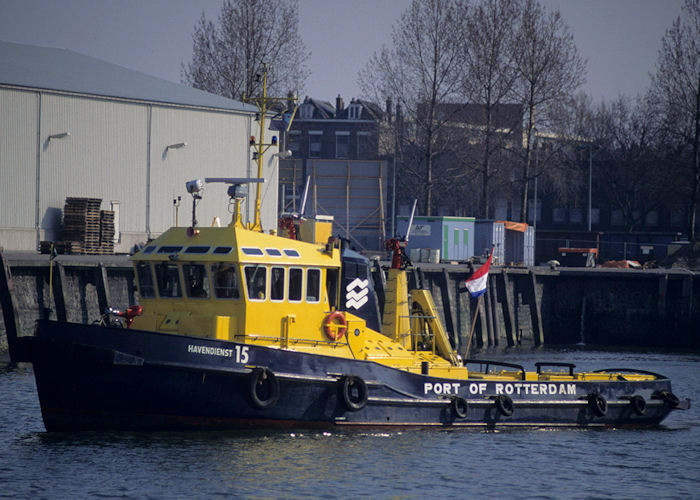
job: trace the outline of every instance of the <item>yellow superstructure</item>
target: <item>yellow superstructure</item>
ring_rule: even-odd
[[[418,350],[410,338],[408,309],[397,308],[397,321],[404,326],[401,334],[384,335],[367,327],[364,320],[346,311],[340,312],[345,324],[329,321],[329,316],[339,308],[341,262],[339,248],[333,244],[319,244],[285,238],[248,229],[235,222],[225,228],[173,228],[149,244],[133,257],[143,314],[134,319],[134,328],[235,341],[350,358],[371,360],[420,373],[422,363],[428,363],[432,373],[443,372],[453,377],[460,373],[466,378],[467,371],[437,354],[432,347]],[[396,275],[398,285],[404,284],[401,302],[407,303],[404,275]],[[332,338],[339,329],[344,331],[337,339]],[[438,347],[444,351],[446,344],[438,342]]]

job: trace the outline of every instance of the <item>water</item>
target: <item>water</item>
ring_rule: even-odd
[[[571,361],[580,369],[632,367],[670,375],[676,395],[693,399],[692,410],[675,412],[656,430],[590,430],[426,431],[384,432],[334,431],[143,433],[45,433],[42,422],[31,368],[0,370],[0,498],[232,498],[271,499],[344,498],[416,499],[433,498],[527,498],[550,499],[583,498],[700,498],[700,436],[699,395],[700,354],[656,354],[578,350],[561,351],[543,350],[487,355],[533,367],[534,361]]]

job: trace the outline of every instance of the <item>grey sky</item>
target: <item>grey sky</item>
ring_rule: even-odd
[[[210,20],[218,16],[222,0],[0,0],[0,40],[44,46],[65,48],[172,81],[180,82],[180,65],[191,57],[193,28],[203,11]],[[611,100],[622,94],[633,96],[644,92],[649,84],[648,74],[653,71],[662,35],[680,13],[682,0],[542,0],[547,7],[558,7],[572,32],[581,55],[588,60],[588,81],[583,90],[597,100]],[[300,32],[312,55],[309,65],[312,71],[305,94],[331,102],[339,92],[347,101],[358,95],[357,74],[375,50],[391,42],[392,26],[411,1],[407,0],[300,0]]]

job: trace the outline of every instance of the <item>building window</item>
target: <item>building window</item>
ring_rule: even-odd
[[[310,131],[309,134],[309,158],[321,158],[322,154],[322,132],[318,131]]]
[[[349,151],[349,132],[336,132],[336,159],[347,159]]]
[[[555,207],[553,210],[552,216],[553,218],[553,222],[558,223],[564,223],[565,221],[565,217],[566,213],[564,208],[560,207]]]
[[[645,225],[648,226],[658,226],[659,222],[659,218],[658,213],[657,211],[650,211],[650,212],[646,214],[645,221]]]
[[[357,159],[367,159],[371,158],[370,137],[370,132],[357,132]]]
[[[618,209],[616,209],[611,212],[610,224],[614,226],[623,226],[624,224],[624,219],[622,211]]]
[[[583,221],[581,208],[574,208],[570,209],[570,223],[580,223]]]
[[[313,112],[314,108],[312,104],[306,103],[299,105],[299,114],[301,119],[311,119],[313,116]]]
[[[684,226],[685,222],[684,212],[679,209],[672,209],[670,215],[670,222],[671,226],[675,227]]]
[[[294,157],[298,157],[302,156],[302,141],[301,132],[297,130],[294,130],[289,132],[287,139],[287,149],[291,150]]]
[[[356,104],[351,103],[348,108],[348,118],[352,120],[358,120],[361,118],[362,112],[362,106],[363,105],[354,103]]]

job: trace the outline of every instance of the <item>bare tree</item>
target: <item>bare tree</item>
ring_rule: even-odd
[[[259,76],[263,71],[264,63],[268,68],[268,87],[270,93],[283,95],[290,90],[301,91],[308,75],[306,64],[309,54],[298,32],[298,2],[294,0],[234,0],[224,2],[216,24],[202,16],[195,27],[193,38],[193,54],[191,62],[183,64],[181,72],[183,82],[197,88],[230,98],[245,100],[259,92],[261,85]]]
[[[533,180],[532,163],[532,155],[536,128],[546,129],[548,111],[559,102],[569,98],[585,81],[585,63],[578,54],[573,38],[558,10],[549,12],[536,0],[526,0],[522,5],[518,21],[516,43],[516,63],[519,74],[519,82],[516,88],[519,101],[523,103],[527,120],[525,127],[525,146],[521,182],[520,213],[522,222],[527,221],[529,182]]]
[[[652,78],[651,96],[663,121],[663,128],[672,144],[677,148],[679,161],[687,170],[685,183],[690,184],[688,196],[688,233],[691,240],[697,240],[696,225],[700,186],[700,165],[699,160],[700,138],[700,0],[686,0],[683,9],[683,15],[677,18],[664,36],[657,63],[656,72]]]
[[[610,105],[602,104],[595,115],[596,142],[601,148],[598,154],[600,158],[599,162],[604,169],[600,176],[600,182],[605,196],[610,206],[621,211],[626,231],[631,231],[643,223],[648,214],[658,210],[662,204],[673,195],[676,181],[664,167],[664,159],[658,155],[658,127],[654,111],[648,103],[640,99],[635,102],[621,96]]]
[[[398,143],[399,152],[404,151],[403,160],[413,157],[417,162],[401,161],[401,167],[405,174],[421,178],[422,185],[415,188],[422,194],[424,214],[430,215],[433,209],[434,169],[434,159],[443,152],[440,137],[440,129],[449,121],[449,117],[441,116],[438,110],[441,103],[447,103],[457,95],[460,79],[459,49],[462,31],[455,15],[455,0],[414,0],[393,28],[391,48],[384,47],[372,57],[360,74],[358,79],[362,92],[378,103],[388,96],[395,98],[398,106],[405,112],[405,120],[395,122],[400,127]]]
[[[491,206],[490,197],[490,183],[495,173],[492,158],[496,152],[505,148],[514,131],[521,131],[522,113],[513,113],[504,106],[513,95],[514,85],[518,74],[515,66],[514,27],[513,20],[517,18],[518,12],[517,4],[512,0],[486,0],[473,5],[466,2],[460,2],[458,14],[464,21],[466,36],[462,49],[464,72],[461,91],[468,101],[476,104],[480,109],[477,125],[471,133],[472,139],[476,138],[479,149],[474,156],[458,155],[471,170],[478,172],[481,178],[481,184],[478,216],[488,219]]]

